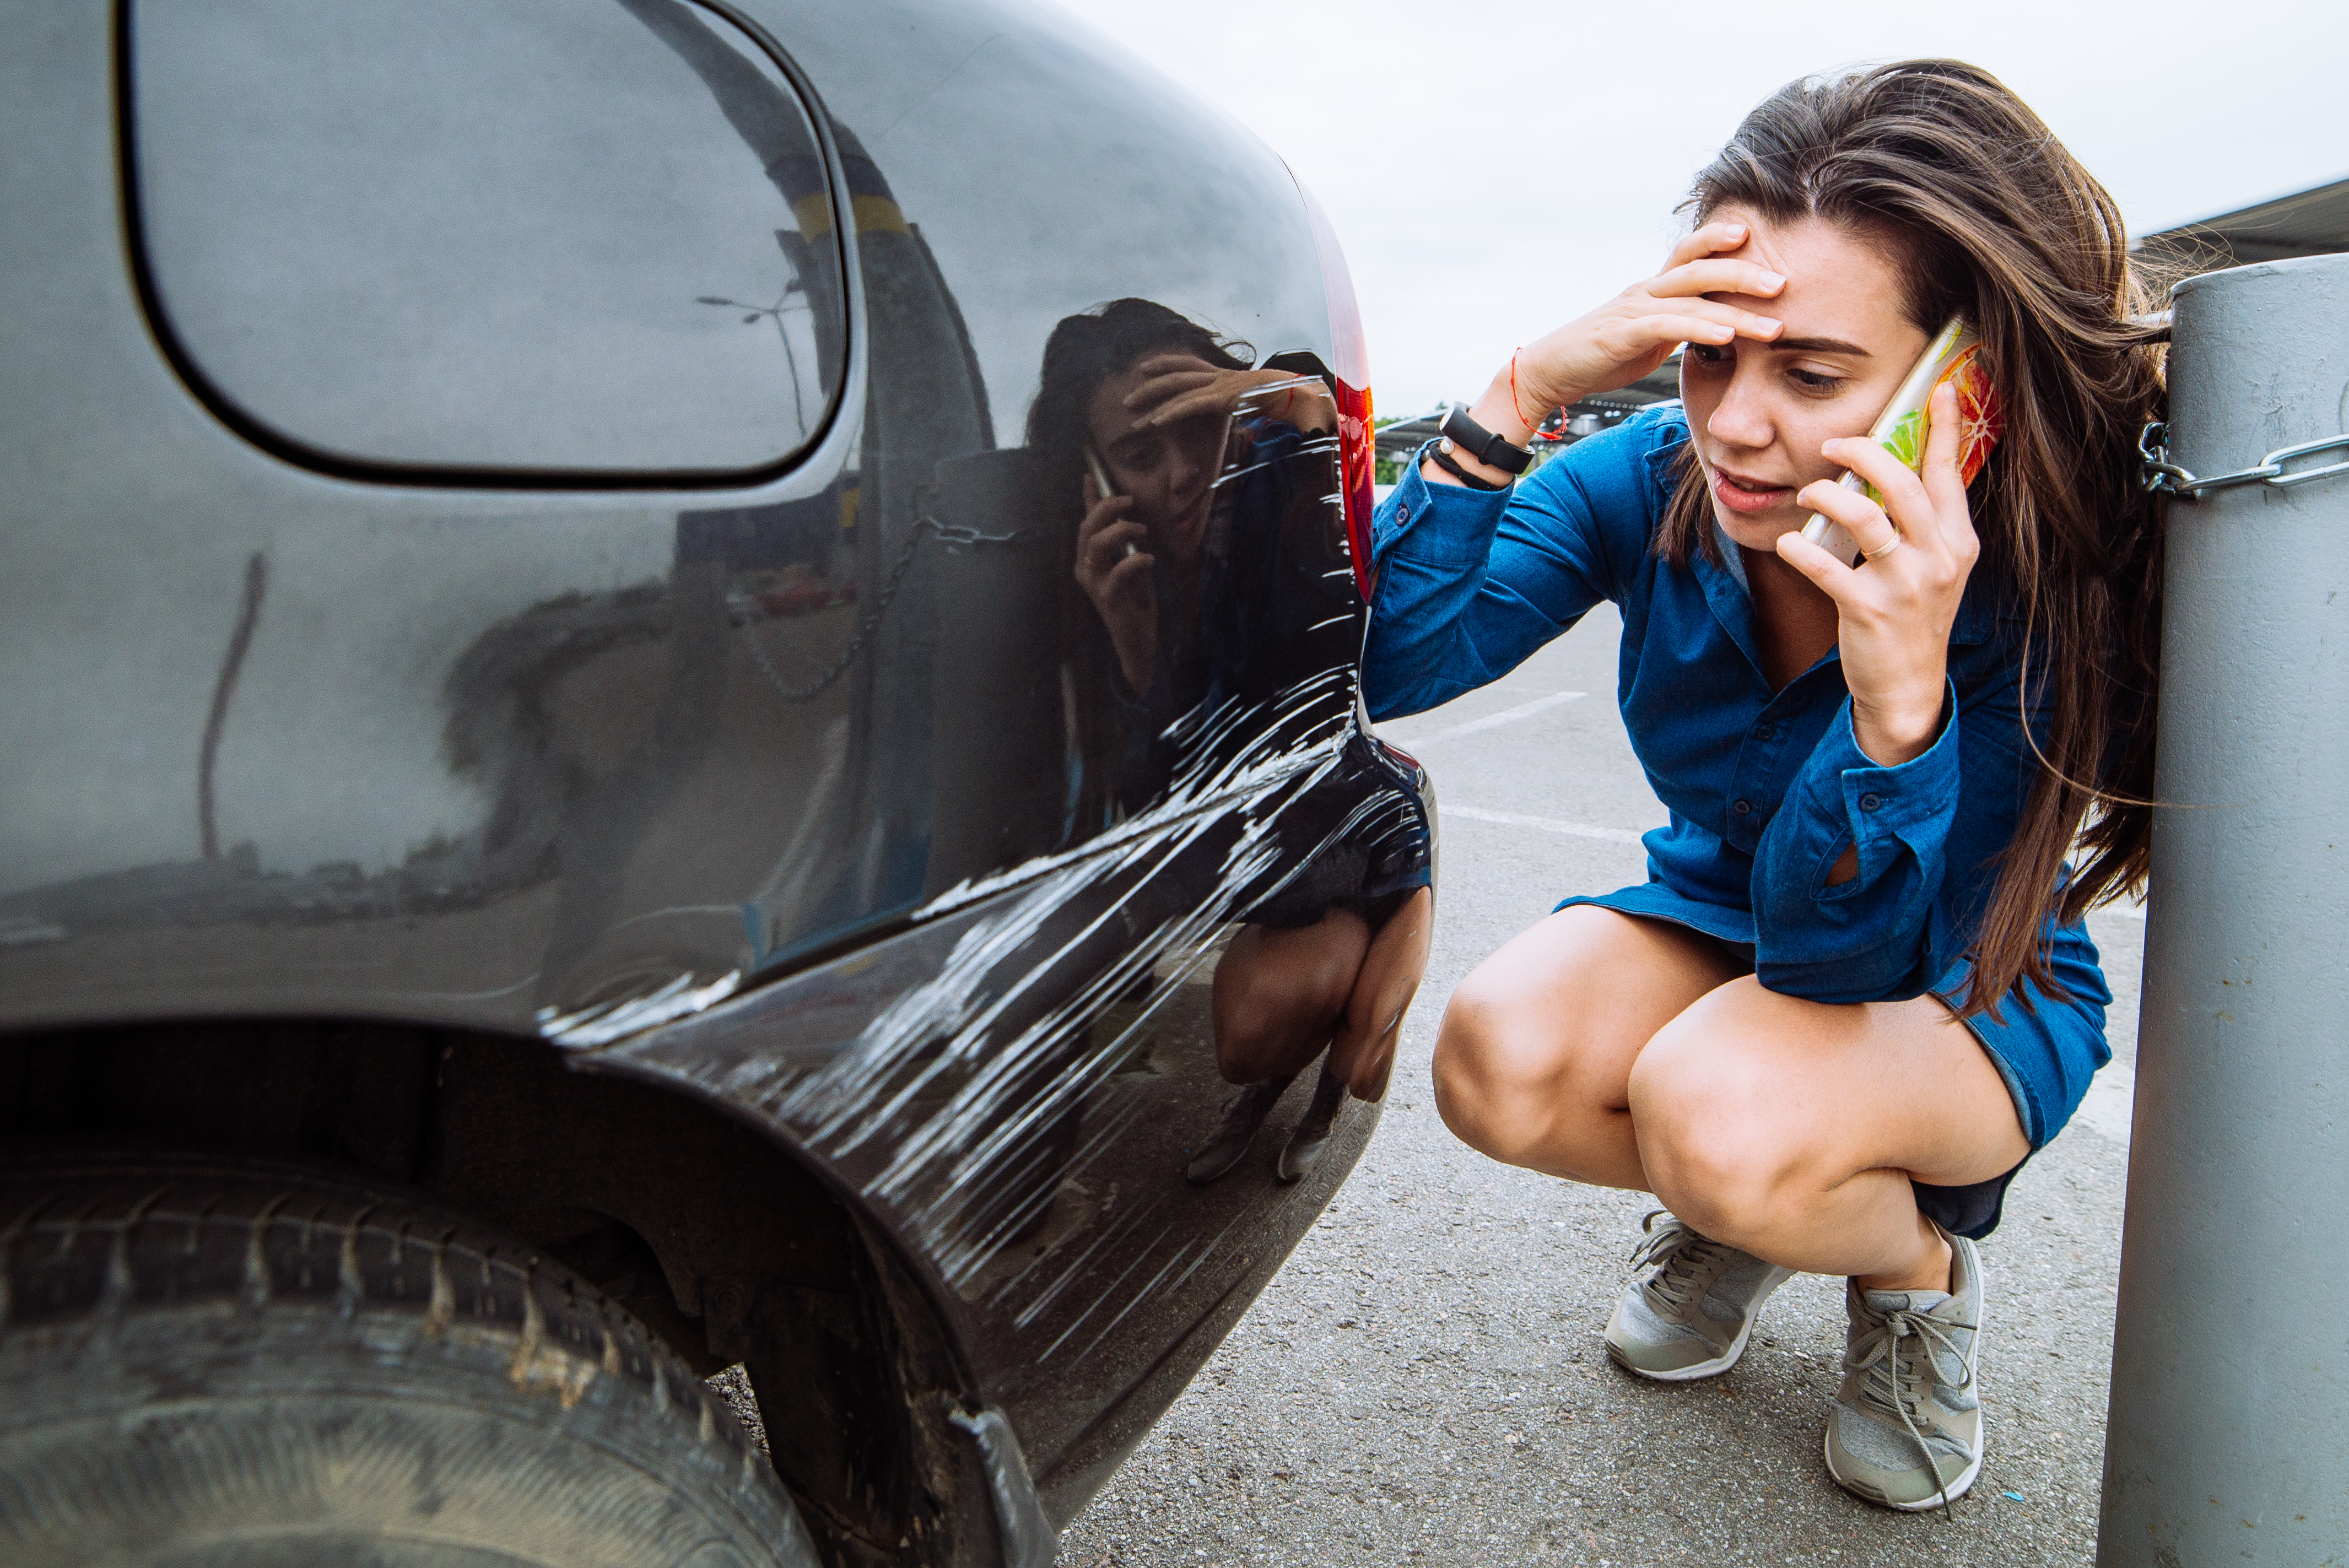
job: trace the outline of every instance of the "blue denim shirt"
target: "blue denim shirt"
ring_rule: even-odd
[[[1752,949],[1758,979],[1771,990],[1834,1004],[1906,998],[1963,983],[1962,957],[1996,877],[1995,857],[2011,841],[2033,774],[2019,703],[2022,633],[1979,579],[1970,586],[1951,631],[1944,727],[1925,753],[1898,767],[1878,766],[1857,747],[1837,651],[1775,692],[1762,671],[1754,605],[1738,575],[1699,552],[1685,568],[1666,564],[1651,547],[1689,431],[1679,404],[1663,404],[1576,445],[1504,493],[1424,483],[1414,464],[1375,516],[1376,592],[1364,672],[1365,699],[1374,718],[1419,712],[1500,677],[1604,599],[1621,608],[1619,703],[1632,745],[1671,821],[1644,836],[1651,881],[1588,902],[1679,923]],[[1828,872],[1856,844],[1858,874],[1830,886]],[[2084,934],[2057,936],[2095,962]]]

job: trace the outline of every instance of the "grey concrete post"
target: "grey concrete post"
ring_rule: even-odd
[[[2102,1568],[2349,1564],[2349,474],[2283,490],[2255,483],[2169,504],[2158,792],[2152,891],[2098,1553]],[[2176,298],[2170,445],[2173,460],[2200,476],[2249,468],[2273,449],[2349,429],[2349,254],[2247,266],[2191,280]]]

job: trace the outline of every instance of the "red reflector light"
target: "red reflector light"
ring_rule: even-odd
[[[1322,207],[1290,170],[1309,216],[1320,263],[1330,325],[1331,367],[1337,380],[1343,491],[1348,537],[1355,578],[1364,603],[1370,603],[1374,581],[1371,551],[1375,427],[1366,348],[1357,299],[1340,245]]]

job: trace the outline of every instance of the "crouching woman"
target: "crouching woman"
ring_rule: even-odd
[[[1501,676],[1603,599],[1621,608],[1620,712],[1670,824],[1649,834],[1645,883],[1566,902],[1477,967],[1452,997],[1435,1054],[1437,1103],[1453,1130],[1495,1160],[1661,1199],[1605,1342],[1630,1372],[1672,1383],[1720,1374],[1738,1359],[1767,1296],[1794,1271],[1847,1275],[1847,1353],[1824,1447],[1837,1482],[1897,1509],[1947,1504],[1975,1480],[1984,1444],[1974,1366],[1988,1292],[1979,1251],[2016,1169],[2062,1128],[2104,1061],[2106,987],[2082,914],[2142,882],[2147,849],[2159,561],[2154,503],[2135,484],[2134,438],[2162,401],[2158,360],[2115,203],[2026,107],[1987,74],[1953,61],[1915,61],[1790,85],[1756,108],[1693,187],[1694,228],[1658,274],[1517,353],[1446,442],[1427,448],[1377,516],[1379,580],[1365,688],[1379,717],[1420,711]],[[1976,327],[2004,414],[2004,438],[1970,487],[1958,469],[1960,409],[1941,392],[1920,474],[1862,438],[1939,328],[1959,315]],[[1648,375],[1682,343],[1682,397],[1573,446],[1519,483],[1524,451],[1547,412]],[[1814,511],[1840,522],[1862,552],[1848,562],[1799,537]],[[1882,503],[1835,482],[1848,469],[1872,483]]]

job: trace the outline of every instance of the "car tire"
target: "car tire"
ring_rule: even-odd
[[[79,1157],[0,1165],[0,1561],[19,1568],[70,1563],[170,1568],[509,1568],[512,1565],[729,1568],[819,1562],[788,1494],[721,1400],[634,1318],[535,1250],[393,1186],[343,1174],[197,1157]]]

